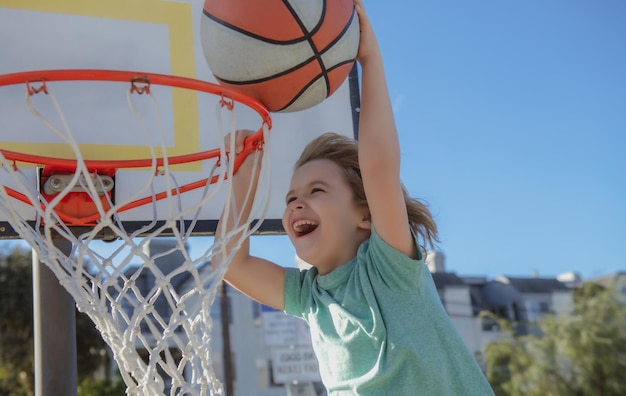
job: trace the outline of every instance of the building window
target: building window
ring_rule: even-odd
[[[526,307],[528,319],[529,322],[537,322],[545,315],[549,313],[549,305],[547,302],[539,301],[526,301]]]
[[[252,301],[253,307],[252,305],[253,314],[253,318],[255,321],[261,319],[261,315],[262,309],[261,304],[255,301]]]

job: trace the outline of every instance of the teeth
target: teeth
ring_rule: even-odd
[[[293,223],[293,227],[294,231],[298,232],[302,232],[303,230],[309,226],[315,226],[318,224],[310,220],[299,220]]]

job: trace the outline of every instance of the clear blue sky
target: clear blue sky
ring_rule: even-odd
[[[440,250],[445,254],[447,269],[461,275],[496,275],[530,276],[535,269],[543,277],[570,271],[577,271],[586,279],[626,269],[626,2],[622,0],[554,0],[392,1],[364,0],[385,57],[386,71],[402,147],[402,177],[411,194],[427,200],[441,230]],[[294,255],[285,237],[256,237],[253,242],[253,252],[288,264]]]
[[[411,194],[428,202],[440,228],[441,244],[448,270],[461,275],[496,275],[529,276],[536,270],[542,277],[574,270],[587,279],[626,269],[626,1],[622,0],[447,0],[435,1],[413,0],[394,1],[364,0],[384,54],[388,81],[402,146],[402,177]],[[294,250],[285,236],[262,236],[252,238],[252,252],[285,265],[294,265]],[[192,245],[208,243],[198,237]]]

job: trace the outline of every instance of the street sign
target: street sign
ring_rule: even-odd
[[[312,382],[317,382],[321,381],[319,370],[318,362],[312,348],[304,346],[291,348],[287,347],[280,347],[272,348],[272,365],[274,383]]]
[[[311,339],[308,324],[302,319],[287,315],[283,312],[263,305],[262,310],[262,316],[265,344],[271,348],[273,378],[275,383],[314,382],[321,381],[317,359],[311,345]]]
[[[274,347],[274,346],[285,347],[306,345],[311,346],[310,332],[307,324],[304,320],[291,316],[287,315],[283,312],[263,305],[262,310],[262,318],[265,342],[267,346]]]

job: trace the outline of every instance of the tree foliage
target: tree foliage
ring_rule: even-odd
[[[33,310],[32,275],[30,255],[17,247],[0,256],[0,394],[20,396],[33,394],[34,372],[33,355]]]
[[[0,252],[0,395],[23,396],[34,394],[34,373],[32,259],[30,250],[14,247]],[[77,347],[77,363],[80,395],[97,394],[101,396],[121,394],[118,390],[126,388],[113,379],[96,380],[94,373],[110,364],[105,344],[93,323],[86,315],[77,311],[76,321]]]
[[[119,378],[115,380],[111,379],[96,380],[86,379],[81,382],[78,387],[78,396],[121,396],[126,394],[126,386],[122,380]]]
[[[497,395],[526,396],[558,396],[562,395],[589,396],[609,396],[626,395],[626,320],[626,306],[612,289],[605,289],[596,284],[589,283],[574,292],[574,310],[571,314],[559,316],[545,316],[539,323],[543,335],[539,337],[530,335],[515,337],[490,344],[486,350],[487,376]]]

